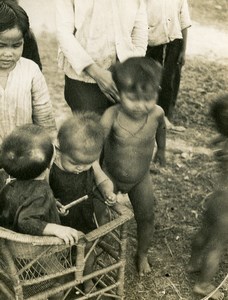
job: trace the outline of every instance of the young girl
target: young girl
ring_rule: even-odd
[[[44,78],[37,64],[30,60],[22,57],[24,38],[29,30],[29,20],[25,11],[15,3],[10,0],[0,1],[0,146],[3,138],[11,132],[16,127],[28,123],[33,123],[45,127],[54,137],[56,128],[52,112],[52,108],[46,83]],[[1,180],[3,176],[1,171]]]
[[[113,78],[120,94],[120,104],[114,106],[108,109],[102,117],[101,122],[105,130],[106,138],[104,148],[104,155],[103,168],[113,181],[117,191],[128,193],[130,200],[132,204],[137,224],[138,241],[137,260],[137,264],[140,275],[147,274],[150,270],[147,258],[147,253],[150,246],[153,234],[154,206],[154,199],[149,170],[150,163],[153,153],[156,137],[157,145],[157,152],[155,157],[160,161],[161,165],[165,165],[165,150],[166,130],[163,110],[156,103],[158,96],[159,87],[161,75],[161,69],[160,65],[151,59],[138,57],[128,59],[124,63],[115,65],[113,72]]]
[[[42,69],[42,65],[40,57],[39,52],[37,41],[35,36],[32,30],[30,28],[29,30],[24,37],[24,45],[23,49],[22,56],[23,57],[30,59],[36,63],[37,63],[41,71]],[[11,0],[11,1],[17,3],[15,4],[19,4],[19,0]],[[15,7],[14,3],[13,6],[14,7]]]

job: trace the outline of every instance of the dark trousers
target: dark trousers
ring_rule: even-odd
[[[66,76],[65,77],[65,89],[64,91],[65,99],[68,104],[73,112],[75,111],[88,110],[98,113],[101,116],[105,110],[112,105],[112,104],[101,91],[98,85],[94,83],[88,83],[72,79]]]
[[[163,65],[163,73],[161,85],[161,90],[159,95],[158,104],[162,107],[164,111],[166,116],[170,119],[172,118],[173,110],[176,103],[180,83],[181,75],[181,64],[178,64],[178,60],[183,44],[183,39],[177,39],[167,44],[153,47],[148,46],[146,56],[152,58],[157,61]]]

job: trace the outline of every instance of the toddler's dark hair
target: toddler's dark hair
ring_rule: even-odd
[[[88,155],[97,154],[99,155],[102,149],[104,141],[104,131],[102,126],[100,123],[100,116],[94,112],[86,111],[82,111],[80,112],[74,113],[74,115],[65,121],[60,128],[58,134],[59,146],[61,152],[69,155],[69,156],[73,155],[75,149],[81,150],[83,152],[87,153]]]
[[[128,59],[122,63],[118,63],[114,66],[112,76],[117,88],[121,92],[127,92],[134,93],[137,99],[150,100],[153,96],[157,94],[159,90],[162,72],[162,68],[160,64],[151,58],[143,57],[133,57]]]
[[[25,125],[19,127],[14,130],[3,140],[1,152],[1,156],[2,166],[7,173],[11,176],[20,180],[24,180],[33,179],[37,177],[48,168],[52,159],[53,155],[54,149],[50,136],[47,134],[45,129],[36,125],[31,124]]]
[[[23,35],[23,38],[27,33],[28,35],[30,25],[29,24],[29,19],[27,14],[22,7],[17,4],[17,1],[9,0],[0,0],[0,32],[17,27],[19,28]]]
[[[220,133],[225,136],[228,137],[228,94],[224,94],[226,95],[221,96],[214,101],[211,106],[210,113],[210,114],[214,120],[216,127],[219,132]]]

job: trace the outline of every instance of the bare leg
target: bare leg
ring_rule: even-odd
[[[221,234],[220,236],[220,231],[215,229],[210,242],[208,246],[208,249],[205,255],[201,270],[199,281],[194,287],[194,292],[199,294],[205,296],[212,292],[215,288],[211,283],[218,269],[220,260],[223,252],[224,247],[225,237]],[[218,291],[210,298],[213,299],[219,300],[223,299],[224,295],[224,294],[219,291]]]
[[[201,270],[201,269],[203,254],[206,248],[209,238],[210,231],[209,226],[209,224],[204,224],[202,228],[196,235],[193,240],[192,245],[191,252],[191,256],[188,269],[188,272],[197,272]]]
[[[149,264],[147,256],[149,248],[151,245],[152,240],[154,231],[154,197],[149,172],[141,182],[134,187],[132,189],[129,193],[129,197],[132,204],[137,225],[138,248],[137,249],[137,265],[140,277],[148,273],[151,271]]]

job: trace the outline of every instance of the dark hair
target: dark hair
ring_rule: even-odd
[[[19,28],[23,35],[23,37],[28,33],[30,25],[29,24],[29,19],[27,14],[22,7],[18,5],[16,1],[8,0],[0,0],[0,32],[17,27]]]
[[[226,95],[221,96],[214,101],[211,106],[210,113],[215,123],[217,130],[223,135],[227,137],[228,137],[228,94],[224,94]]]
[[[97,113],[86,111],[88,112],[78,112],[64,122],[60,128],[58,133],[58,137],[60,149],[61,152],[67,154],[71,156],[74,153],[75,149],[79,150],[83,152],[88,153],[88,155],[97,154],[99,155],[102,149],[104,141],[104,131],[102,126],[100,123],[100,117]]]
[[[150,100],[154,95],[158,93],[159,89],[162,72],[162,68],[160,64],[151,58],[143,57],[133,57],[128,59],[122,63],[118,63],[114,66],[112,76],[117,88],[121,92],[126,92],[135,93],[138,99],[140,98],[146,100]]]
[[[2,166],[7,173],[13,177],[22,180],[26,180],[35,178],[38,176],[49,167],[53,154],[54,149],[52,143],[51,139],[47,133],[45,129],[36,125],[31,124],[27,125],[24,125],[17,128],[3,140],[1,154]]]

